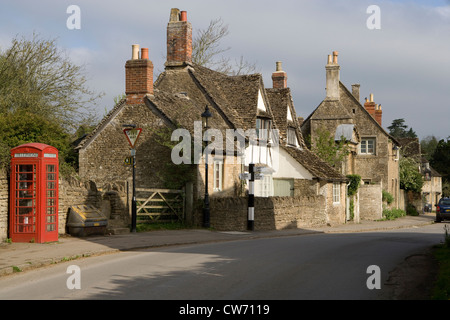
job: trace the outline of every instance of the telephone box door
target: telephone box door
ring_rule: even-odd
[[[11,213],[12,215],[11,219],[13,231],[11,230],[15,237],[12,237],[14,241],[18,242],[25,241],[31,241],[31,239],[36,239],[37,221],[36,217],[37,207],[36,208],[37,200],[36,186],[37,184],[37,161],[36,163],[20,164],[13,165],[13,171],[11,174],[15,177],[15,181],[12,187],[15,199],[14,200],[14,207]]]
[[[49,242],[58,240],[58,150],[51,146],[39,143],[30,143],[22,145],[11,150],[11,181],[10,218],[10,236],[13,242]]]

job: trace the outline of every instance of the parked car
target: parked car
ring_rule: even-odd
[[[450,219],[450,198],[441,198],[436,206],[436,222],[440,222],[445,219]]]

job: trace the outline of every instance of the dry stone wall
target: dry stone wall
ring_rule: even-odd
[[[326,212],[326,200],[324,196],[320,195],[314,196],[280,197],[256,197],[254,211],[255,230],[275,230],[291,228],[298,228],[325,225],[328,219]],[[210,197],[211,226],[217,230],[225,230],[244,231],[247,227],[248,197]],[[196,214],[196,223],[201,225],[202,217],[201,203],[200,202]]]
[[[8,212],[9,212],[8,208],[9,202],[9,185],[7,175],[4,170],[0,170],[0,241],[4,241],[7,237],[8,227]]]

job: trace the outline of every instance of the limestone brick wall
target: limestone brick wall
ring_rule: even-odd
[[[269,197],[265,198],[259,197],[255,197],[255,230],[273,230],[291,228],[297,228],[324,225],[327,223],[326,208],[326,200],[324,196],[320,195],[314,196],[282,197]],[[224,230],[245,231],[247,227],[248,197],[213,197],[210,199],[211,219],[211,226],[218,230]],[[201,209],[196,211],[196,219],[197,223],[201,222],[202,213]]]
[[[377,220],[382,218],[382,189],[380,184],[365,184],[360,186],[359,191],[359,200],[360,220]]]
[[[91,205],[100,210],[106,218],[110,219],[109,223],[113,220],[118,225],[127,225],[129,222],[129,212],[127,195],[128,195],[128,183],[110,183],[103,185],[98,185],[92,181],[84,181],[78,178],[71,177],[60,179],[59,185],[59,233],[62,234],[66,233],[66,225],[68,212],[71,206],[84,205]]]
[[[82,181],[81,179],[73,177],[65,178],[60,177],[59,184],[58,234],[66,234],[66,229],[67,215],[71,206],[82,205],[92,205],[101,210],[104,215],[108,218],[125,220],[124,223],[128,223],[127,218],[128,214],[126,185],[110,184],[106,185],[99,189],[93,181]],[[8,238],[9,204],[9,181],[4,171],[0,171],[0,242]]]
[[[326,223],[333,225],[337,224],[341,224],[345,223],[346,219],[346,190],[345,183],[338,183],[338,187],[340,191],[336,202],[333,196],[333,183],[326,183],[322,182],[319,194],[323,195],[325,201]]]
[[[136,144],[136,186],[144,188],[164,188],[164,183],[161,177],[161,171],[167,161],[170,161],[170,150],[162,146],[155,142],[152,136],[152,128],[158,127],[163,125],[160,119],[155,117],[149,108],[145,105],[129,105],[125,108],[122,108],[114,118],[108,123],[105,126],[99,135],[94,138],[92,142],[80,150],[79,155],[79,173],[82,178],[94,181],[100,185],[111,182],[119,182],[123,183],[132,177],[132,167],[124,165],[124,159],[130,155],[130,146],[123,132],[123,124],[134,124],[143,129],[141,134]]]
[[[7,175],[5,171],[0,170],[0,241],[3,241],[8,238],[8,221],[9,207],[8,209],[9,201],[9,183]]]

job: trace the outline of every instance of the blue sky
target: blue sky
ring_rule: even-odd
[[[272,87],[271,77],[276,61],[282,61],[284,70],[288,75],[288,85],[292,91],[298,116],[307,117],[325,97],[325,67],[327,55],[339,50],[340,78],[351,91],[351,85],[358,82],[361,86],[361,102],[373,92],[375,102],[383,106],[383,128],[389,126],[393,119],[404,118],[422,139],[430,134],[442,139],[450,135],[448,97],[450,90],[450,1],[413,1],[317,0],[313,1],[283,0],[276,1],[258,0],[236,1],[195,0],[137,1],[42,0],[38,1],[2,1],[0,16],[0,47],[5,50],[15,36],[31,37],[34,31],[44,38],[56,38],[59,46],[78,64],[85,64],[90,88],[105,95],[97,107],[99,117],[113,107],[113,98],[124,92],[124,64],[131,56],[131,44],[149,48],[149,55],[155,66],[155,78],[163,70],[166,47],[166,29],[171,7],[187,11],[194,30],[206,27],[212,19],[221,18],[229,27],[230,34],[223,40],[223,47],[232,47],[225,55],[233,59],[241,57],[257,65],[258,71],[263,74],[266,87]],[[73,4],[78,5],[81,11],[81,30],[69,30],[65,24],[70,14],[66,13],[67,7]],[[370,30],[365,23],[371,14],[365,12],[370,5],[380,6],[380,30]]]

